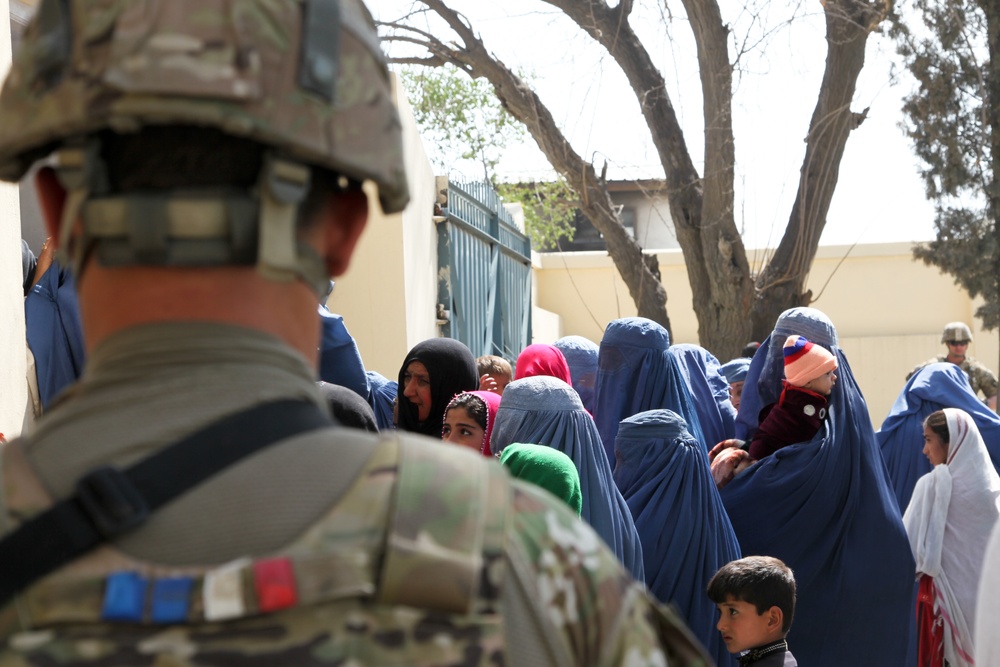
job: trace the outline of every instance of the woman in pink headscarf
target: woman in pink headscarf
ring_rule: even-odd
[[[572,380],[568,364],[562,352],[554,346],[545,344],[532,344],[525,348],[520,354],[517,360],[514,380],[537,376],[550,376],[562,380],[568,384],[572,385]]]

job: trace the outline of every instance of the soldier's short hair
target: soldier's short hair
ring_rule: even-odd
[[[178,126],[147,126],[137,132],[123,134],[107,131],[101,133],[102,156],[107,166],[109,184],[113,192],[124,193],[147,190],[175,190],[187,188],[221,188],[244,189],[254,187],[260,178],[261,165],[268,147],[255,140],[230,135],[214,127]],[[360,189],[360,184],[343,178],[329,170],[312,165],[310,169],[310,189],[298,213],[299,226],[307,225],[322,208],[330,194],[347,188]]]

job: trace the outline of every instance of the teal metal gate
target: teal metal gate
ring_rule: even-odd
[[[438,221],[439,319],[443,336],[455,338],[466,344],[476,356],[492,354],[515,360],[519,352],[531,342],[531,267],[529,238],[518,230],[495,190],[487,183],[447,183],[447,205],[443,207]]]

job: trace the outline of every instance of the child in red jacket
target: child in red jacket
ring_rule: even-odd
[[[788,445],[810,441],[820,428],[827,415],[828,398],[836,381],[837,360],[832,353],[800,336],[792,335],[787,338],[783,348],[785,372],[784,388],[778,402],[761,410],[759,427],[749,447],[750,458],[759,460]]]

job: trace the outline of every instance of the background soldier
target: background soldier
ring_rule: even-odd
[[[980,362],[966,354],[969,346],[973,339],[970,328],[964,322],[951,322],[946,325],[942,334],[941,342],[947,346],[947,354],[938,356],[916,366],[907,376],[907,380],[919,370],[928,364],[946,361],[960,366],[969,378],[973,393],[983,395],[986,403],[991,409],[996,410],[998,389],[998,381],[996,375]]]
[[[673,614],[654,603],[592,531],[556,500],[508,478],[495,462],[405,435],[380,439],[328,423],[314,379],[320,331],[316,303],[330,276],[344,272],[366,220],[368,202],[359,184],[374,180],[385,211],[400,211],[407,202],[399,123],[372,18],[358,0],[42,1],[0,95],[0,177],[17,181],[37,159],[53,156],[36,178],[45,221],[76,269],[89,360],[83,377],[41,421],[34,435],[3,448],[0,505],[0,664],[408,664],[521,665],[704,664],[704,654]]]

